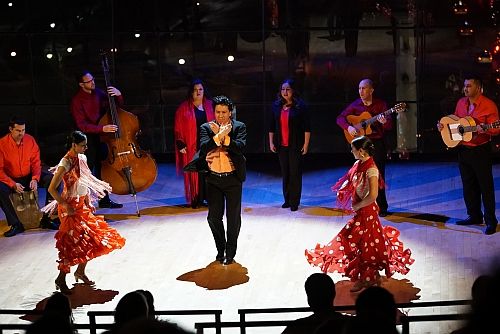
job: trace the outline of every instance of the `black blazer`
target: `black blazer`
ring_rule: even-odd
[[[241,182],[244,182],[246,178],[246,159],[243,153],[246,146],[246,125],[243,123],[232,119],[232,127],[231,132],[227,135],[231,138],[230,143],[226,148],[230,158],[235,168],[236,174],[238,178]],[[200,125],[199,141],[200,139],[200,150],[196,153],[191,161],[184,167],[184,171],[193,172],[193,171],[202,172],[209,172],[208,164],[206,160],[207,153],[218,147],[213,139],[216,134],[212,130],[208,122]]]
[[[289,129],[289,139],[288,148],[301,150],[304,143],[304,132],[310,132],[310,120],[307,106],[303,100],[297,98],[296,102],[291,107],[289,113],[288,127]],[[282,105],[281,101],[275,101],[272,106],[272,116],[268,131],[274,134],[274,144],[278,150],[281,143],[281,121],[280,121]]]

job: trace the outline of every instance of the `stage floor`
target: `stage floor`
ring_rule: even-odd
[[[250,168],[244,187],[241,230],[235,265],[225,267],[213,263],[216,253],[214,243],[206,220],[207,208],[193,209],[184,207],[183,180],[175,175],[174,164],[160,164],[158,177],[154,185],[137,196],[142,217],[136,217],[134,199],[129,196],[111,196],[125,206],[120,210],[98,210],[128,240],[124,248],[90,262],[87,271],[89,277],[97,282],[93,290],[77,284],[71,297],[76,322],[88,322],[87,310],[113,310],[121,297],[128,292],[138,289],[148,289],[154,294],[156,310],[193,309],[221,309],[223,321],[239,321],[237,309],[308,306],[303,286],[306,278],[320,269],[309,266],[304,256],[304,250],[329,241],[350,218],[333,209],[335,199],[329,187],[348,169],[345,165],[339,166],[332,160],[330,168],[312,169],[304,174],[302,203],[298,212],[282,209],[281,180],[278,174]],[[386,172],[389,209],[393,214],[381,219],[382,223],[399,228],[404,246],[412,250],[415,262],[407,276],[396,275],[383,281],[383,286],[392,291],[398,302],[469,299],[473,280],[488,269],[493,256],[500,253],[500,232],[490,236],[483,234],[484,226],[456,226],[455,221],[466,216],[462,195],[461,183],[456,162],[420,162],[403,161],[389,163]],[[54,231],[34,229],[11,238],[0,237],[0,304],[2,309],[34,309],[54,291],[54,280],[57,274]],[[330,275],[338,283],[336,305],[353,305],[356,294],[349,293],[350,283],[338,273]],[[447,333],[458,326],[452,322],[442,322],[438,324],[420,323],[411,325],[412,333]],[[403,310],[411,315],[449,313],[458,312],[460,308],[428,308],[424,310],[412,309]],[[211,321],[210,317],[178,317],[167,317],[191,330],[194,323]],[[290,314],[281,316],[253,316],[248,320],[293,319],[304,314]],[[494,165],[497,205],[500,200],[500,166]],[[283,328],[249,329],[246,333],[280,333]],[[17,323],[25,321],[16,316],[1,316],[1,323]],[[0,232],[7,230],[5,218],[1,215]],[[73,276],[67,276],[70,289],[75,282]],[[237,333],[239,330],[223,330],[223,333]]]

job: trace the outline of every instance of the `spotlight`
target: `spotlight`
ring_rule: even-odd
[[[136,33],[133,35],[137,38],[138,38],[142,35],[140,33]]]
[[[18,54],[14,51],[13,51],[10,53],[11,57],[14,57]]]
[[[117,48],[111,48],[110,50],[111,52],[115,52],[116,53],[117,52]]]
[[[50,23],[50,27],[53,28],[55,28],[56,24],[54,23]]]
[[[198,6],[200,6],[200,3],[198,2],[195,4]]]
[[[229,62],[233,62],[235,58],[233,57],[235,56],[229,55],[227,58],[227,59]]]
[[[51,53],[47,53],[46,56],[48,59],[52,59],[53,58],[53,54]]]
[[[178,62],[180,65],[184,65],[185,63],[185,59],[181,58],[178,60]]]
[[[8,4],[9,7],[12,7],[13,5],[12,1],[11,3],[10,1]]]
[[[67,52],[70,53],[73,51],[72,47],[67,47]]]

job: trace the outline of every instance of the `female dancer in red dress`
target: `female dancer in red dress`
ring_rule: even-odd
[[[86,276],[85,269],[88,261],[92,259],[123,247],[126,240],[114,229],[108,226],[103,216],[94,216],[95,208],[91,202],[105,196],[105,191],[112,192],[109,184],[94,177],[88,167],[84,153],[87,148],[87,138],[81,131],[73,131],[68,138],[69,150],[57,166],[50,170],[55,173],[48,190],[55,200],[41,210],[48,213],[55,211],[56,205],[61,223],[59,230],[55,235],[58,252],[58,263],[59,274],[55,281],[56,288],[65,294],[72,294],[66,283],[66,276],[70,271],[71,266],[78,265],[74,274],[76,281],[81,280],[85,284],[91,285],[95,284]],[[57,191],[62,180],[64,186],[61,194]]]
[[[194,155],[199,148],[199,128],[202,124],[214,120],[214,114],[212,101],[206,98],[204,86],[202,81],[194,78],[189,87],[187,99],[179,106],[175,113],[174,126],[176,170],[179,175],[185,166],[192,160]],[[194,208],[203,203],[205,196],[204,186],[205,182],[203,174],[192,172],[184,172],[184,183],[186,202]]]
[[[346,175],[331,188],[337,191],[337,201],[345,210],[351,200],[354,216],[326,246],[317,245],[315,249],[305,251],[306,258],[311,265],[320,267],[323,272],[339,272],[350,278],[354,283],[351,292],[357,292],[366,287],[380,283],[380,276],[379,271],[384,270],[387,277],[391,277],[396,271],[405,275],[409,270],[409,266],[415,261],[411,257],[411,250],[403,248],[403,243],[398,239],[400,232],[391,226],[382,226],[378,216],[379,207],[376,202],[379,187],[384,186],[372,157],[374,150],[373,143],[365,136],[354,139],[351,144],[351,151],[357,160]]]

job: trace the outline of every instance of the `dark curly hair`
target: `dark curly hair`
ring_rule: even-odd
[[[222,95],[218,95],[220,96],[217,96],[212,99],[213,103],[213,107],[215,111],[215,109],[216,105],[223,105],[227,106],[230,112],[232,112],[234,108],[234,104],[231,100],[231,99],[226,96]]]

